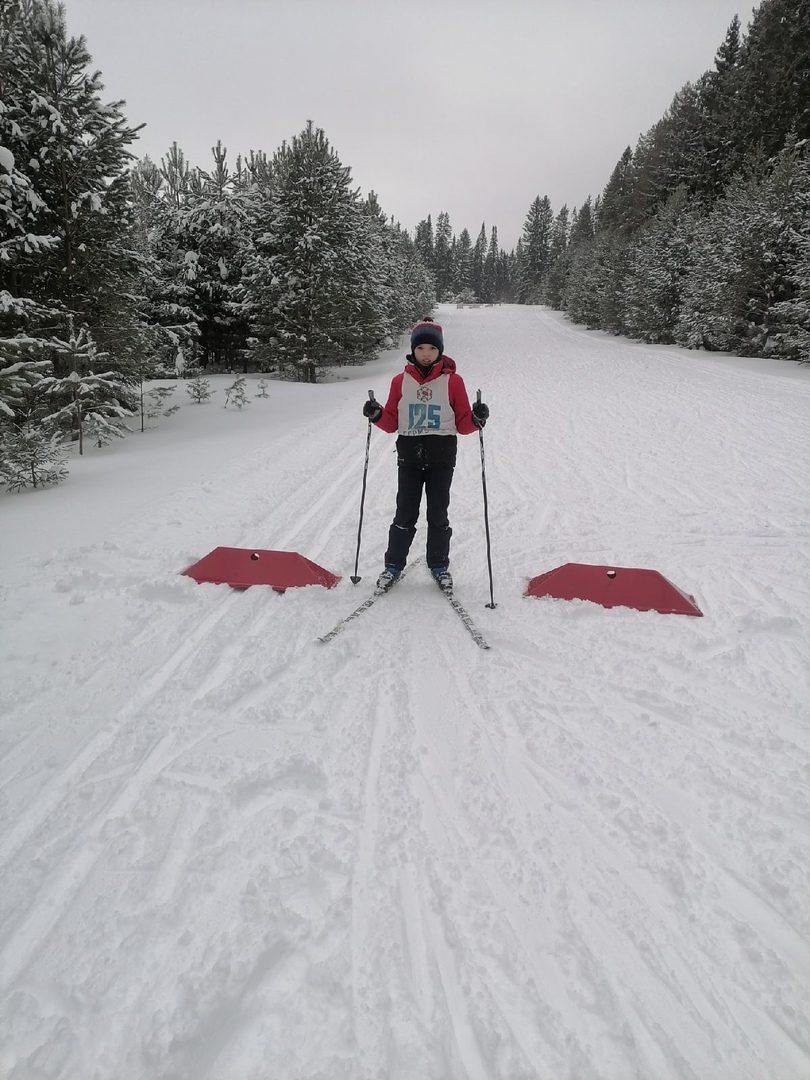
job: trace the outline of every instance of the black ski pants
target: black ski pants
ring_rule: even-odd
[[[398,486],[395,518],[389,530],[388,547],[385,557],[385,565],[404,569],[416,530],[423,490],[426,497],[427,537],[426,555],[428,567],[448,566],[450,542],[452,530],[449,524],[448,511],[454,467],[446,464],[422,465],[398,464]]]

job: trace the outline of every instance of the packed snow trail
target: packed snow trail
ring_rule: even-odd
[[[529,1080],[805,1080],[810,1073],[810,559],[809,456],[810,370],[632,344],[576,328],[542,308],[441,309],[446,343],[472,393],[480,385],[493,417],[484,431],[497,608],[489,611],[478,438],[462,439],[451,507],[455,592],[493,647],[480,651],[424,571],[415,572],[326,647],[315,640],[361,601],[379,570],[396,487],[393,439],[373,432],[358,589],[352,584],[368,386],[382,393],[403,359],[398,351],[319,388],[276,384],[241,417],[216,407],[188,407],[157,432],[74,465],[65,489],[2,499],[4,559],[0,791],[0,1077],[58,1080],[372,1080]],[[703,619],[523,598],[527,578],[567,561],[653,567],[696,597]],[[178,572],[216,545],[293,549],[345,576],[336,590],[244,591],[195,584]],[[163,467],[140,484],[137,465],[163,444]],[[126,477],[129,510],[117,495]]]

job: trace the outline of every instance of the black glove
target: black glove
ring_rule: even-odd
[[[484,402],[476,401],[472,406],[472,418],[475,425],[480,429],[484,427],[490,414],[488,406]]]
[[[376,423],[381,417],[383,410],[379,402],[374,399],[369,399],[364,403],[363,410],[363,416],[370,420],[372,423]]]

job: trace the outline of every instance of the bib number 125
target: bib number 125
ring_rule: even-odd
[[[409,429],[440,429],[441,404],[409,403]]]

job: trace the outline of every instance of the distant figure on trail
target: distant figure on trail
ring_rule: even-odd
[[[397,432],[398,482],[395,518],[390,526],[383,570],[377,581],[377,588],[388,590],[404,569],[416,530],[423,490],[426,496],[427,532],[427,563],[440,588],[452,593],[452,578],[449,572],[449,552],[452,533],[448,516],[451,486],[456,459],[458,434],[471,434],[483,428],[489,416],[489,408],[481,401],[471,407],[466,388],[453,360],[444,355],[443,327],[425,318],[412,329],[406,368],[393,378],[385,407],[373,399],[364,404],[363,415],[382,430],[391,433]]]

